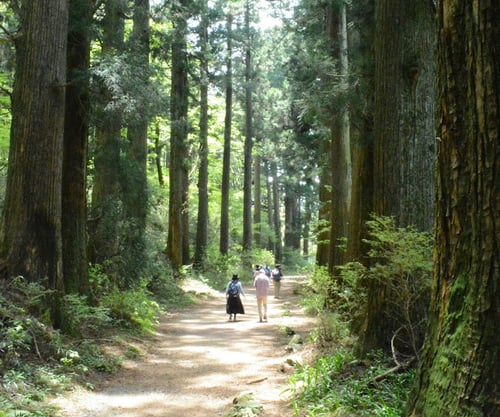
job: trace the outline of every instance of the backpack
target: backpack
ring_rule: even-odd
[[[281,271],[279,269],[275,268],[274,268],[272,272],[272,277],[274,281],[280,281],[281,279]]]
[[[238,286],[236,282],[232,281],[233,282],[230,282],[228,289],[228,294],[233,297],[237,297],[239,292]]]

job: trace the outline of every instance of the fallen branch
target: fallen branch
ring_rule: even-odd
[[[268,379],[268,377],[263,377],[265,378],[262,378],[248,382],[248,384],[255,384],[263,381]]]

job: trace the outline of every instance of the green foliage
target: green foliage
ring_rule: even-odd
[[[335,292],[336,298],[333,302],[335,308],[341,311],[353,321],[354,330],[358,324],[356,318],[361,317],[366,307],[366,289],[373,279],[385,288],[385,299],[387,303],[385,314],[401,326],[396,333],[395,343],[398,350],[412,355],[417,356],[423,342],[426,324],[432,272],[432,237],[430,233],[420,232],[411,226],[404,228],[397,228],[393,217],[373,216],[372,220],[367,222],[369,229],[369,239],[365,241],[371,246],[368,254],[370,259],[368,267],[358,263],[349,263],[340,268],[341,283]]]
[[[92,294],[99,306],[95,313],[99,312],[102,320],[99,324],[103,325],[107,323],[107,316],[111,317],[119,326],[131,326],[142,331],[151,331],[157,322],[157,317],[161,310],[160,306],[153,298],[152,293],[148,290],[149,282],[145,280],[141,280],[134,288],[126,290],[121,290],[103,271],[101,265],[94,265],[89,268],[90,272],[90,281],[92,285]],[[80,308],[83,314],[90,309]]]
[[[289,390],[293,395],[293,404],[298,416],[300,410],[304,410],[307,416],[316,417],[324,416],[341,415],[341,411],[346,411],[345,415],[363,417],[397,417],[401,415],[414,375],[413,371],[402,373],[389,373],[383,378],[379,380],[374,379],[388,370],[387,364],[382,355],[375,355],[362,363],[356,360],[352,353],[345,351],[340,351],[335,354],[319,358],[311,365],[304,365],[296,364],[296,370],[289,380]]]
[[[113,322],[110,313],[110,309],[102,306],[92,306],[88,304],[87,298],[76,294],[70,294],[63,297],[62,307],[63,311],[63,316],[66,321],[66,332],[75,336],[86,337],[97,334],[100,328],[109,326]]]
[[[250,393],[246,393],[241,395],[233,400],[233,404],[231,410],[228,414],[225,414],[225,417],[256,417],[260,415],[263,411],[263,407]]]
[[[151,331],[156,323],[160,308],[157,302],[153,300],[151,295],[147,290],[144,282],[134,290],[121,291],[116,288],[102,297],[101,302],[102,306],[109,309],[113,318],[117,320],[125,326],[130,325],[138,328],[143,331]]]
[[[332,284],[331,278],[326,267],[316,267],[308,279],[308,283],[303,292],[304,297],[302,303],[307,313],[312,314],[319,314],[324,311],[327,305],[328,295],[329,295]]]
[[[292,250],[288,248],[284,248],[283,253],[283,268],[286,268],[286,273],[290,273],[292,271],[300,270],[309,266],[309,261],[301,254],[300,250]]]

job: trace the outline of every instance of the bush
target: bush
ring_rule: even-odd
[[[402,373],[388,373],[382,380],[377,380],[378,376],[388,372],[388,363],[381,354],[374,354],[363,362],[358,361],[352,354],[346,351],[341,350],[336,353],[320,358],[311,365],[304,365],[296,364],[296,370],[289,380],[290,388],[287,390],[293,394],[293,405],[297,416],[304,414],[299,414],[299,410],[304,410],[307,416],[322,416],[345,415],[363,417],[396,417],[401,416],[414,375],[413,371]]]
[[[334,292],[336,298],[332,300],[333,308],[350,319],[354,332],[358,332],[366,313],[367,300],[366,293],[371,281],[375,281],[385,289],[385,299],[386,305],[384,313],[388,322],[396,326],[394,340],[397,351],[416,357],[423,343],[425,334],[432,273],[432,237],[430,233],[420,232],[411,226],[404,228],[397,228],[394,218],[373,216],[372,220],[367,223],[369,228],[369,237],[366,241],[370,247],[368,254],[369,260],[367,266],[354,262],[339,267],[340,276],[339,285]]]

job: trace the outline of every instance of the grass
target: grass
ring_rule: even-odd
[[[364,361],[357,360],[350,351],[342,350],[337,353],[319,358],[312,365],[303,365],[297,364],[295,372],[290,378],[288,391],[293,397],[293,406],[297,416],[322,417],[340,414],[340,410],[347,415],[361,417],[396,417],[401,416],[414,375],[414,371],[390,374],[377,383],[375,377],[382,374],[391,366],[381,354],[376,354]]]

